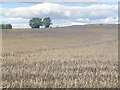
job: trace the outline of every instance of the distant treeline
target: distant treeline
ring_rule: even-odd
[[[0,24],[0,29],[12,29],[12,25],[10,24]]]

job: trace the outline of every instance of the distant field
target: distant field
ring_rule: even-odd
[[[114,87],[112,88],[118,87],[118,26],[116,25],[87,25],[83,26],[75,26],[63,27],[44,29],[23,29],[3,30],[2,33],[2,79],[3,87],[8,88],[40,88],[38,87],[47,88],[61,88],[59,87],[66,88],[101,88],[105,87],[109,88]]]

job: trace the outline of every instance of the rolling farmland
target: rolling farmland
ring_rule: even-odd
[[[109,88],[113,87],[114,88],[118,87],[118,26],[116,25],[87,25],[81,26],[77,25],[79,26],[60,27],[44,29],[20,29],[6,30],[2,30],[2,83],[3,87],[8,88],[41,88],[77,88],[101,88],[105,87]]]

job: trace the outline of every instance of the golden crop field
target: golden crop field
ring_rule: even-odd
[[[2,30],[2,82],[2,86],[5,88],[105,88],[103,87],[110,88],[114,88],[118,87],[118,26],[116,25],[85,25],[83,26],[78,26],[60,27],[45,29],[20,29],[6,30]]]

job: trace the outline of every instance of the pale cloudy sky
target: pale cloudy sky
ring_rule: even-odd
[[[23,3],[14,3],[10,2],[12,3],[1,3],[2,7],[0,9],[3,12],[0,12],[0,15],[2,15],[2,20],[0,23],[11,23],[13,26],[13,28],[30,28],[29,25],[29,20],[34,17],[40,17],[42,18],[47,17],[49,16],[52,20],[53,26],[66,26],[73,25],[90,24],[97,24],[101,23],[108,24],[117,24],[118,22],[118,7],[117,2],[112,2],[92,3],[88,2],[90,3]]]

